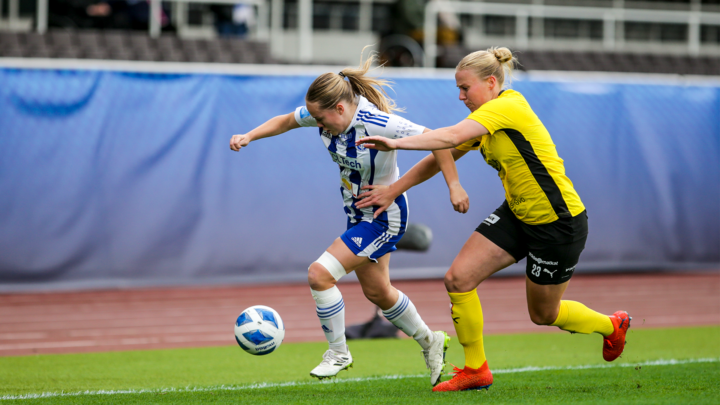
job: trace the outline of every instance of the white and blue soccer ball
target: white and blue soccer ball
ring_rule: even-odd
[[[237,343],[244,351],[254,355],[265,355],[270,353],[277,349],[283,341],[285,333],[285,329],[284,324],[279,314],[273,309],[269,307],[260,305],[256,305],[248,308],[243,311],[237,319],[234,330]]]

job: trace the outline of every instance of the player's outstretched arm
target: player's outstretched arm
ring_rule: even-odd
[[[372,136],[359,139],[356,143],[357,145],[364,144],[368,148],[386,151],[397,149],[412,150],[436,150],[453,148],[471,139],[487,134],[489,131],[481,124],[473,120],[466,119],[453,126],[441,128],[418,135],[397,139],[390,139],[378,136]]]
[[[454,148],[451,150],[446,149],[433,151],[432,154],[442,172],[449,190],[451,202],[455,211],[462,213],[467,213],[469,206],[469,198],[466,192],[460,183],[455,161],[465,155],[466,151],[461,151]]]
[[[429,154],[414,166],[396,182],[388,186],[382,185],[372,185],[364,186],[363,189],[368,190],[358,196],[362,199],[355,204],[359,208],[374,206],[378,207],[374,213],[374,217],[376,217],[386,210],[398,196],[410,189],[410,188],[427,180],[435,175],[440,171],[440,167],[434,155]],[[455,149],[450,150],[453,161],[458,159],[468,152]],[[455,207],[455,198],[461,201],[462,197],[458,192],[455,196],[451,189],[451,200]]]
[[[249,132],[245,134],[239,134],[231,136],[230,145],[230,150],[237,151],[247,146],[252,141],[281,134],[293,129],[300,127],[295,118],[293,113],[274,117]]]

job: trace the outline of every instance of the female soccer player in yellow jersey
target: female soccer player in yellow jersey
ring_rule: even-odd
[[[468,118],[452,126],[401,139],[391,139],[372,136],[356,142],[377,150],[438,150],[450,148],[455,161],[471,150],[479,150],[486,162],[497,170],[505,190],[505,202],[477,227],[453,262],[444,279],[451,303],[451,312],[458,338],[465,351],[465,368],[456,370],[453,378],[434,387],[433,391],[452,391],[487,388],[492,384],[493,378],[487,363],[483,343],[483,315],[476,289],[480,283],[499,270],[527,257],[526,278],[527,305],[531,320],[536,324],[556,326],[567,331],[588,334],[595,332],[604,336],[603,355],[605,360],[612,361],[622,353],[630,318],[624,310],[609,316],[593,311],[581,303],[562,299],[586,241],[588,230],[586,210],[564,170],[563,161],[558,155],[549,133],[520,92],[503,88],[504,78],[511,73],[516,60],[508,48],[492,48],[467,55],[457,66],[455,76],[460,98],[471,112]],[[432,155],[428,155],[390,187],[368,186],[358,206],[375,205],[383,209],[393,197],[426,180],[438,172],[438,166]]]

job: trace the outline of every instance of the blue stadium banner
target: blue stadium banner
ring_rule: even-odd
[[[237,153],[229,150],[229,136],[248,131],[273,116],[287,113],[304,104],[304,94],[313,76],[287,76],[135,73],[94,70],[56,70],[0,68],[0,283],[125,279],[132,280],[200,280],[204,278],[260,274],[282,280],[289,275],[305,274],[307,267],[346,229],[337,170],[314,129],[303,129],[257,142]],[[590,236],[580,263],[632,268],[638,263],[662,266],[704,263],[716,267],[720,261],[720,86],[524,78],[515,81],[512,87],[524,94],[552,135],[569,175],[589,211]],[[396,252],[392,260],[392,268],[447,267],[476,226],[503,202],[504,194],[495,170],[485,164],[479,153],[472,153],[458,162],[460,178],[472,201],[469,214],[454,213],[441,175],[409,191],[410,220],[432,227],[435,241],[427,253]],[[404,117],[431,128],[451,125],[468,116],[451,78],[396,78],[394,87],[397,104],[407,109]],[[404,173],[427,153],[400,151],[399,166]]]

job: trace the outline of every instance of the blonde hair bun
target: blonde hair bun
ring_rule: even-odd
[[[517,60],[509,49],[505,47],[492,47],[483,51],[477,51],[465,56],[457,65],[456,71],[471,70],[479,79],[485,79],[491,76],[495,76],[502,89],[506,78],[508,83],[511,81],[514,68]]]
[[[513,59],[513,57],[512,53],[508,48],[504,47],[494,47],[487,50],[492,52],[495,57],[501,64],[509,61]]]

